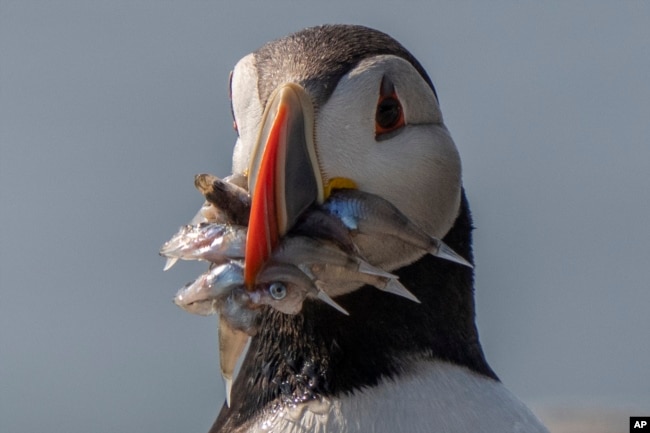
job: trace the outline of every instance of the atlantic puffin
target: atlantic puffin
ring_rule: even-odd
[[[254,280],[280,238],[289,235],[297,220],[314,205],[322,204],[336,188],[353,188],[383,197],[431,235],[440,239],[472,263],[472,219],[462,184],[460,155],[444,123],[435,87],[420,63],[400,43],[380,31],[357,25],[324,25],[303,30],[267,44],[238,61],[230,77],[231,106],[237,137],[233,155],[233,173],[245,179],[251,196],[251,211],[246,248],[246,281]],[[229,404],[224,403],[209,433],[278,432],[366,432],[385,433],[408,432],[548,432],[527,407],[504,387],[484,357],[475,322],[473,268],[430,256],[392,239],[360,236],[355,240],[368,262],[396,275],[420,303],[361,286],[335,299],[350,314],[346,315],[318,301],[306,300],[299,314],[285,314],[268,307],[263,313],[259,332],[253,337],[232,386]]]

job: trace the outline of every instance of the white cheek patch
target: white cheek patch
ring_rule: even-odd
[[[362,62],[341,79],[331,97],[320,109],[317,116],[316,135],[317,150],[325,182],[334,177],[345,177],[354,180],[360,189],[382,196],[391,202],[432,236],[443,237],[451,227],[457,216],[460,203],[461,173],[460,159],[455,145],[442,121],[442,116],[434,93],[413,66],[403,59],[392,56],[379,56]],[[379,141],[375,140],[375,115],[382,77],[388,77],[394,85],[405,114],[406,126],[394,136]]]
[[[257,83],[258,77],[253,54],[249,54],[238,62],[233,71],[232,80],[232,100],[233,110],[239,134],[233,154],[233,173],[246,174],[249,164],[249,159],[258,134],[259,127],[262,118],[263,108],[260,102]]]

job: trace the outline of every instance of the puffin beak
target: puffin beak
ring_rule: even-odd
[[[324,199],[323,182],[319,167],[314,142],[314,112],[312,103],[310,98],[302,87],[293,83],[287,83],[282,85],[271,95],[263,116],[259,135],[251,156],[248,176],[249,188],[251,195],[251,207],[245,255],[244,281],[247,288],[252,289],[257,275],[281,239],[294,224],[299,216],[313,203],[322,203]]]

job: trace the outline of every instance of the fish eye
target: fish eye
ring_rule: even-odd
[[[276,300],[281,300],[285,298],[287,294],[287,289],[285,285],[283,283],[279,282],[275,282],[270,285],[268,290],[272,297]]]

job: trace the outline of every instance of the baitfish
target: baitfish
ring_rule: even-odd
[[[209,223],[247,226],[250,210],[250,196],[244,186],[248,184],[246,178],[238,174],[234,174],[222,179],[210,174],[197,174],[195,178],[195,186],[207,199],[188,225],[193,226],[203,223]],[[168,270],[178,261],[179,257],[169,257],[163,269]]]
[[[240,259],[244,257],[247,227],[224,224],[220,224],[204,222],[194,225],[183,226],[173,237],[162,246],[159,254],[169,259],[202,260],[217,263],[232,259]],[[169,268],[166,265],[165,270]]]
[[[323,291],[333,296],[338,296],[357,289],[360,284],[365,284],[370,285],[382,291],[394,294],[400,296],[417,303],[420,303],[419,299],[400,283],[397,276],[385,273],[384,275],[367,273],[356,271],[348,267],[340,266],[324,263],[315,263],[311,265],[301,265],[300,267],[314,282],[317,287]]]
[[[333,243],[322,239],[313,238],[305,236],[295,236],[284,238],[270,259],[275,262],[297,265],[308,265],[321,263],[344,267],[350,271],[392,278],[396,276],[372,265],[364,260],[356,253],[349,253],[344,251]]]
[[[339,218],[349,230],[369,235],[385,235],[394,237],[405,243],[427,252],[437,257],[452,261],[470,267],[474,267],[442,241],[434,237],[430,236],[416,225],[398,209],[388,201],[376,195],[352,189],[335,190],[322,206],[325,211]]]
[[[290,231],[288,236],[301,236],[328,240],[333,242],[346,253],[359,255],[359,250],[352,238],[349,228],[337,217],[324,210],[317,207],[314,207],[300,217],[296,224]]]
[[[189,313],[201,315],[211,315],[220,312],[223,308],[228,298],[233,290],[239,287],[243,287],[244,282],[243,275],[243,267],[240,262],[230,261],[229,262],[211,267],[208,271],[201,275],[193,282],[189,283],[179,290],[174,299],[174,303]]]

